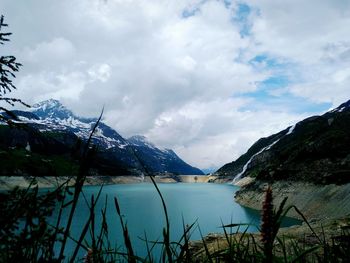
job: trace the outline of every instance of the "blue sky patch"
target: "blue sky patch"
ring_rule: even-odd
[[[289,63],[285,61],[282,61],[278,59],[270,57],[269,56],[265,54],[261,54],[256,56],[248,62],[249,64],[255,68],[270,69],[282,69],[293,66],[292,65],[292,63]]]
[[[200,10],[200,6],[206,2],[208,0],[203,0],[199,2],[196,6],[192,6],[191,8],[187,8],[183,10],[182,15],[183,18],[188,18],[196,15]]]
[[[240,33],[241,37],[249,36],[250,34],[251,26],[248,21],[249,16],[251,12],[251,8],[246,4],[240,3],[239,2],[235,18],[232,20],[235,22],[240,26]]]
[[[257,111],[262,110],[268,108],[273,111],[280,111],[280,109],[293,113],[300,114],[306,113],[313,114],[320,114],[328,110],[332,105],[331,103],[315,103],[305,98],[299,97],[292,94],[288,92],[287,88],[291,83],[287,76],[281,75],[275,75],[259,83],[256,91],[243,94],[242,97],[254,99],[252,100],[255,102],[246,107],[241,108],[242,111],[250,110]]]
[[[187,9],[183,10],[182,15],[183,18],[187,18],[193,16],[197,15],[196,14],[199,10],[198,6],[197,8],[191,9]]]
[[[273,76],[259,83],[259,89],[269,89],[282,88],[286,87],[290,83],[289,79],[285,76],[281,75],[282,76]]]
[[[330,103],[314,103],[309,100],[305,98],[295,96],[287,92],[280,96],[274,96],[269,94],[268,90],[261,89],[256,92],[248,93],[243,95],[243,97],[252,98],[254,101],[247,106],[240,108],[241,111],[252,111],[269,110],[277,112],[281,111],[282,108],[284,111],[297,114],[304,114],[304,113],[317,115],[321,114],[331,108],[332,104]]]

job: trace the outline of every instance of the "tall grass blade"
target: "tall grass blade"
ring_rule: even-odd
[[[168,262],[171,263],[173,262],[172,257],[171,249],[170,244],[170,226],[168,214],[166,204],[162,195],[152,175],[150,175],[150,178],[152,182],[155,187],[158,194],[160,196],[166,221],[166,226],[163,230],[164,244],[167,256]]]
[[[120,207],[118,201],[116,197],[114,197],[114,202],[117,213],[119,217],[122,228],[124,241],[126,249],[127,249],[128,262],[133,263],[135,262],[136,263],[135,256],[130,238],[128,231],[127,225],[125,223],[124,225],[123,217],[121,213]]]
[[[210,263],[213,263],[212,257],[210,253],[207,245],[205,241],[200,227],[198,225],[198,227],[201,237],[205,251],[207,259]]]

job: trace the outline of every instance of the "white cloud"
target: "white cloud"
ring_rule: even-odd
[[[252,31],[261,51],[267,51],[273,54],[294,59],[301,62],[309,63],[313,61],[318,61],[324,53],[324,49],[327,45],[335,43],[349,40],[349,29],[348,25],[350,21],[350,7],[349,2],[345,1],[315,1],[317,0],[305,1],[300,0],[294,1],[252,0],[245,1],[259,10],[258,14],[253,18],[254,20]]]
[[[264,100],[240,98],[242,94],[257,91],[262,81],[277,74],[288,76],[292,83],[267,92],[287,101],[290,94],[316,102],[340,103],[350,97],[349,85],[350,53],[350,26],[349,5],[347,1],[300,1],[250,0],[235,2],[228,6],[222,1],[181,0],[177,1],[154,0],[150,1],[116,0],[73,0],[51,1],[39,0],[25,1],[21,4],[11,0],[2,0],[5,18],[14,34],[10,43],[5,46],[5,51],[15,55],[24,65],[17,78],[18,95],[30,104],[51,97],[60,99],[76,113],[87,116],[97,116],[105,105],[105,121],[126,137],[136,134],[145,134],[161,145],[175,148],[184,159],[202,168],[219,165],[232,160],[247,149],[254,140],[283,128],[306,115],[293,113],[285,104],[271,105]],[[237,20],[238,3],[247,3],[252,9],[247,22],[251,28],[249,35],[241,36],[242,22]],[[261,53],[287,66],[272,69],[266,61],[250,62],[255,57]],[[255,111],[258,104],[259,112]]]
[[[289,91],[293,94],[317,102],[331,102],[334,106],[350,98],[349,81],[344,71],[348,70],[350,66],[350,2],[341,0],[331,1],[301,1],[246,0],[246,2],[254,8],[251,18],[253,22],[251,31],[256,45],[249,51],[252,57],[257,53],[265,53],[277,59],[281,59],[293,63],[296,68],[295,72],[289,76],[297,84],[289,86]],[[290,68],[287,68],[285,74],[290,73]]]
[[[107,64],[102,64],[98,65],[95,65],[88,70],[88,73],[92,80],[98,80],[102,82],[106,82],[110,78],[111,72],[111,67]]]
[[[291,114],[282,111],[276,112],[267,109],[262,111],[241,111],[240,107],[252,101],[245,100],[230,99],[220,99],[205,101],[193,101],[181,108],[164,113],[156,119],[154,126],[147,135],[151,140],[162,146],[172,147],[182,157],[195,165],[202,167],[217,167],[233,160],[237,158],[248,149],[250,145],[258,139],[262,137],[268,136],[279,131],[300,120],[308,115]]]
[[[35,64],[45,63],[43,64],[51,63],[49,64],[56,63],[54,64],[60,63],[64,63],[73,58],[75,51],[73,44],[69,40],[58,37],[60,38],[55,38],[48,42],[42,42],[38,44],[33,48],[25,48],[23,54],[24,63],[27,62]]]
[[[14,92],[17,96],[22,98],[28,98],[30,94],[35,94],[35,100],[28,100],[28,103],[34,104],[34,102],[48,99],[52,98],[59,99],[63,101],[72,99],[76,101],[79,97],[80,93],[84,88],[86,82],[87,76],[86,74],[79,72],[60,73],[46,72],[41,72],[37,74],[29,74],[21,78],[18,84],[22,88]],[[23,101],[27,101],[26,99]]]

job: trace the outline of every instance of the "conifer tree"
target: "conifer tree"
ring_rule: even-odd
[[[16,77],[15,73],[18,72],[22,64],[17,62],[15,57],[11,55],[1,55],[0,58],[0,111],[2,111],[6,114],[0,114],[0,120],[5,121],[10,124],[12,119],[16,119],[16,116],[8,109],[7,109],[5,105],[9,105],[13,106],[17,103],[21,104],[25,106],[30,107],[20,99],[8,96],[8,94],[12,92],[16,88],[12,81]],[[13,33],[7,32],[3,32],[4,28],[8,26],[4,21],[4,17],[5,16],[1,15],[0,20],[0,46],[5,44],[5,42],[10,42],[9,36]]]

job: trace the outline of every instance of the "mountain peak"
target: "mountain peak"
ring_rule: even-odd
[[[59,100],[54,99],[50,99],[34,104],[30,110],[40,118],[48,118],[46,117],[53,118],[66,119],[74,116],[72,112],[65,107]]]
[[[64,107],[59,100],[53,99],[47,99],[49,100],[42,101],[33,105],[32,107],[35,108],[40,108],[44,110],[49,109],[55,108]]]

